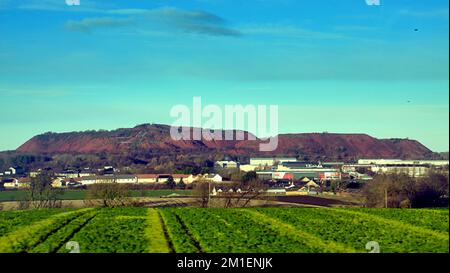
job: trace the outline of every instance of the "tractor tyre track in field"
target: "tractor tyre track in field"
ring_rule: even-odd
[[[92,220],[98,215],[96,214],[94,214],[94,215],[90,217],[84,222],[72,231],[66,238],[66,239],[61,241],[61,243],[50,253],[55,253],[61,248],[68,242],[80,231]]]
[[[44,242],[53,234],[57,232],[61,227],[63,227],[72,221],[82,216],[93,209],[83,209],[79,210],[57,214],[51,216],[47,218],[27,226],[20,230],[11,233],[4,237],[0,237],[0,252],[5,251],[5,249],[14,249],[15,247],[19,247],[22,249],[18,252],[27,252],[31,250],[40,244]],[[36,241],[32,241],[27,243],[31,237],[38,233],[46,228],[49,228]],[[59,218],[62,218],[60,223],[58,223]],[[74,214],[73,218],[70,217]],[[65,220],[64,217],[68,217]]]
[[[184,233],[191,239],[194,246],[198,251],[198,253],[205,253],[205,252],[202,248],[200,243],[193,235],[190,231],[189,229],[181,218],[178,213],[174,213],[176,219],[180,225]]]
[[[154,208],[148,208],[146,218],[146,227],[144,231],[148,244],[145,252],[152,253],[169,253],[173,252],[173,247],[170,240],[165,228],[164,222],[158,210]]]
[[[172,240],[170,236],[166,225],[164,221],[160,211],[158,209],[157,213],[158,213],[159,220],[161,224],[163,230],[164,236],[167,242],[169,248],[169,252],[172,253],[176,253]]]
[[[79,215],[73,218],[68,219],[65,222],[53,229],[42,238],[41,241],[36,243],[36,244],[29,246],[29,248],[27,248],[27,251],[33,250],[33,249],[41,244],[45,243],[50,237],[56,233],[62,228],[68,225],[74,221],[84,216],[89,211],[84,211]],[[59,248],[56,249],[56,250],[57,251]]]

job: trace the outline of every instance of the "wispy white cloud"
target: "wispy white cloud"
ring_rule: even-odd
[[[447,17],[448,19],[449,14],[449,10],[447,9],[424,10],[418,11],[410,10],[408,9],[404,9],[399,12],[402,15],[408,16],[425,18],[436,17]]]
[[[145,14],[150,20],[154,20],[164,25],[184,31],[184,32],[223,36],[239,36],[241,32],[227,26],[226,20],[212,13],[204,11],[191,11],[170,7],[164,7],[157,9],[150,10]]]
[[[133,24],[139,28],[148,31],[152,28],[162,31],[170,32],[177,31],[207,35],[218,36],[237,36],[241,35],[240,31],[229,27],[226,20],[212,13],[204,11],[191,11],[168,7],[147,10],[143,9],[115,9],[102,11],[115,17],[96,17],[86,18],[79,21],[75,21],[71,20],[66,23],[66,27],[71,30],[82,31],[89,31],[94,28],[103,27],[115,27]],[[119,17],[123,15],[130,16],[126,18]]]
[[[364,32],[365,31],[370,31],[377,30],[380,28],[372,26],[354,25],[339,25],[333,27],[333,30],[340,31],[360,31]]]
[[[87,18],[77,21],[71,20],[67,21],[65,25],[67,29],[74,31],[80,31],[87,32],[94,28],[103,27],[116,27],[127,26],[133,24],[133,22],[131,19],[123,18],[101,17],[97,17],[95,18]]]
[[[292,38],[318,39],[341,39],[348,38],[344,35],[333,31],[328,32],[312,30],[299,27],[295,26],[274,24],[267,24],[265,25],[252,25],[246,26],[242,28],[242,33],[250,35],[263,35],[280,36]]]
[[[120,15],[133,15],[144,14],[148,12],[150,10],[144,9],[108,9],[110,10],[106,10],[105,13]]]

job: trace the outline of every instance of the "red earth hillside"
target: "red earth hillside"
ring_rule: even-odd
[[[115,153],[125,153],[137,150],[155,153],[212,153],[219,151],[224,154],[250,156],[272,156],[276,155],[291,156],[298,156],[302,158],[340,160],[359,158],[394,158],[419,159],[432,158],[434,153],[418,141],[405,139],[378,139],[365,134],[304,133],[300,134],[279,134],[278,149],[272,152],[259,152],[259,144],[262,140],[236,140],[231,141],[221,140],[173,140],[170,136],[170,127],[166,125],[154,125],[147,124],[129,128],[124,128],[111,131],[93,131],[62,133],[47,133],[35,136],[19,147],[18,152],[53,154],[58,153],[96,153],[100,152]],[[249,134],[244,131],[246,139]]]

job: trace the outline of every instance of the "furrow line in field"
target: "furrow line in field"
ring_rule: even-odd
[[[357,252],[355,249],[346,245],[335,242],[322,240],[320,237],[315,236],[310,233],[300,230],[292,225],[284,222],[279,219],[276,219],[269,216],[256,211],[247,210],[243,209],[245,210],[240,210],[241,212],[249,215],[251,219],[258,223],[259,222],[264,222],[268,224],[270,228],[277,231],[282,234],[285,233],[293,235],[304,239],[305,243],[306,244],[312,247],[318,247],[322,249],[326,252],[331,252],[350,253]]]
[[[95,214],[88,218],[84,221],[77,227],[63,240],[61,240],[61,242],[56,248],[52,250],[52,253],[55,253],[64,246],[64,244],[68,242],[80,231],[93,219],[97,216],[97,213],[95,213]]]
[[[171,237],[170,237],[168,229],[166,224],[160,211],[158,209],[158,213],[159,217],[162,227],[163,227],[164,235],[168,244],[170,254],[171,253],[176,253],[176,251]]]
[[[40,243],[43,242],[60,228],[75,219],[93,209],[88,209],[82,209],[74,211],[57,214],[45,219],[32,224],[14,232],[10,233],[6,236],[0,238],[0,252],[26,252],[36,246]]]
[[[176,220],[178,221],[182,228],[182,229],[191,240],[194,246],[198,251],[200,253],[205,253],[200,243],[199,238],[198,240],[191,231],[186,225],[184,221],[182,219],[179,214],[175,213]]]
[[[343,214],[352,215],[356,215],[364,218],[370,220],[385,224],[401,229],[407,229],[411,231],[426,235],[430,235],[440,239],[448,241],[450,236],[447,234],[436,231],[422,227],[416,226],[403,222],[391,219],[385,218],[381,216],[371,214],[363,212],[348,210],[339,209],[333,208],[326,208],[327,210]]]

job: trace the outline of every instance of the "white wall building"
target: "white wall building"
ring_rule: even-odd
[[[247,164],[245,165],[240,165],[239,168],[241,171],[248,172],[257,170],[259,167],[255,165]]]
[[[121,183],[128,184],[137,183],[138,181],[136,176],[134,175],[115,175],[114,178],[116,183]]]
[[[215,161],[215,166],[222,168],[236,168],[238,167],[238,163],[234,161],[217,161],[216,163]]]
[[[403,165],[422,165],[441,166],[448,166],[449,164],[449,160],[411,160],[391,159],[359,159],[357,164],[364,165],[398,165],[396,166]]]
[[[408,175],[412,177],[420,177],[424,176],[429,173],[427,172],[431,169],[426,166],[373,166],[371,169],[373,172],[383,174],[393,174],[395,173],[400,174],[404,174]]]
[[[268,166],[273,166],[277,163],[289,162],[293,162],[297,161],[297,159],[288,157],[289,158],[277,158],[273,157],[275,158],[250,158],[250,165],[263,167]]]
[[[4,181],[3,186],[7,189],[13,189],[18,188],[19,184],[18,183],[18,179],[14,178],[9,179],[5,180]]]

